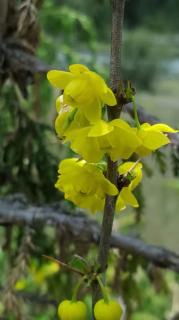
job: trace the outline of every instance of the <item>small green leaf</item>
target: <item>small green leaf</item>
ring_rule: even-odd
[[[75,254],[74,256],[73,254],[73,256],[69,263],[70,266],[79,270],[79,271],[86,272],[88,271],[89,267],[87,262],[84,258],[80,256]]]

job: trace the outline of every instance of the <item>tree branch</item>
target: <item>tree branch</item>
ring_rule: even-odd
[[[122,106],[118,96],[119,81],[121,80],[121,62],[122,40],[122,34],[124,14],[124,10],[125,0],[112,0],[112,21],[111,44],[110,69],[110,81],[111,87],[114,93],[116,93],[117,99],[117,105],[112,108],[108,107],[108,119],[112,120],[120,117],[120,113],[122,109]],[[104,211],[102,224],[101,228],[98,258],[101,270],[105,278],[105,273],[107,266],[109,247],[110,249],[110,241],[115,211],[116,197],[112,196],[106,195]],[[107,179],[117,186],[117,162],[113,162],[108,156],[107,159]],[[94,311],[94,306],[100,295],[99,284],[95,282],[92,285],[92,291],[93,309]],[[94,314],[93,316],[94,320],[95,318]]]
[[[56,204],[49,206],[39,206],[31,205],[21,197],[16,196],[0,198],[0,226],[15,224],[24,226],[27,225],[35,228],[41,226],[55,226],[69,234],[72,239],[78,240],[84,243],[93,243],[98,244],[100,236],[100,225],[93,219],[89,218],[81,212],[72,214],[68,212],[63,208]],[[177,272],[179,272],[179,255],[171,251],[161,247],[147,244],[141,240],[133,237],[116,234],[113,233],[110,243],[111,248],[117,248],[125,251],[126,253],[141,257],[159,267],[163,268],[167,268]]]
[[[112,23],[111,46],[111,51],[110,74],[110,80],[112,89],[117,93],[120,79],[121,75],[121,59],[122,37],[122,32],[124,12],[124,6],[125,0],[112,0]],[[101,266],[103,272],[105,272],[107,264],[108,253],[110,245],[110,239],[111,235],[115,209],[116,197],[107,195],[106,197],[105,206],[102,225],[101,232],[99,248],[99,262]],[[117,185],[117,162],[113,162],[108,156],[107,178],[114,184]],[[108,107],[108,118],[111,120],[116,118],[119,116],[116,110],[117,106],[113,108]]]

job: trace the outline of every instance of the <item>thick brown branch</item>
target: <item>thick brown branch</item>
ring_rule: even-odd
[[[100,225],[94,220],[89,218],[82,213],[71,215],[58,205],[50,206],[37,206],[31,205],[17,197],[10,197],[8,198],[0,198],[0,225],[7,225],[15,224],[22,225],[28,225],[32,227],[51,225],[52,226],[58,226],[59,229],[67,232],[72,239],[78,240],[84,243],[99,243],[100,231]],[[179,255],[171,251],[161,247],[147,244],[141,240],[129,236],[125,236],[113,233],[110,244],[112,248],[118,248],[126,252],[135,256],[139,256],[161,268],[167,268],[179,272]]]

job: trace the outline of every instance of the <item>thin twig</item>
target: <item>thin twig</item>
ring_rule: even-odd
[[[78,274],[82,276],[84,276],[84,273],[77,269],[72,267],[69,265],[63,262],[56,258],[46,255],[43,254],[42,256],[47,259],[53,261],[57,263],[61,266],[69,270]]]
[[[112,30],[112,34],[111,57],[111,66],[110,79],[112,88],[117,92],[118,87],[121,74],[121,58],[122,36],[122,31],[124,11],[124,6],[125,0],[114,0],[112,5],[113,9]],[[113,222],[115,209],[116,197],[107,195],[105,205],[103,220],[100,240],[99,251],[99,262],[102,268],[102,272],[106,270],[107,261],[108,253],[110,245],[110,240]],[[117,185],[117,162],[113,162],[109,157],[108,160],[107,177],[113,184]],[[108,118],[113,119],[117,118],[118,114],[116,114],[115,107],[113,108],[108,108]]]

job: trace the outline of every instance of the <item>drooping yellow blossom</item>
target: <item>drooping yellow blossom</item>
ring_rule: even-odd
[[[60,320],[87,320],[87,308],[84,302],[82,301],[77,301],[65,300],[61,302],[58,307],[58,313]]]
[[[74,158],[62,160],[59,166],[59,176],[57,181],[55,185],[60,191],[64,192],[65,198],[71,201],[78,206],[82,208],[87,209],[93,212],[103,210],[104,206],[105,198],[106,194],[113,195],[117,195],[118,191],[116,187],[107,179],[104,176],[101,169],[95,164],[88,163],[84,160],[75,159]]]
[[[161,123],[151,125],[148,123],[144,123],[138,129],[134,129],[137,133],[138,137],[141,141],[141,145],[136,149],[136,153],[141,156],[147,156],[147,155],[165,145],[170,143],[170,140],[165,133],[169,133],[169,132],[173,133],[178,131],[165,124]]]
[[[105,103],[110,106],[115,106],[117,102],[115,97],[113,93],[110,88],[106,85],[105,81],[96,73],[90,70],[85,66],[81,64],[74,64],[69,67],[69,72],[62,71],[56,70],[52,70],[48,72],[47,77],[51,84],[56,87],[60,89],[64,89],[64,103],[80,110],[90,122],[95,122],[101,118],[101,110]]]
[[[91,162],[97,162],[101,160],[105,153],[109,155],[113,161],[117,161],[120,158],[124,159],[128,159],[136,149],[136,148],[140,146],[141,142],[136,133],[133,129],[128,123],[121,119],[117,119],[109,122],[102,120],[98,120],[95,124],[86,126],[80,128],[76,128],[75,122],[71,124],[65,132],[66,136],[66,141],[70,141],[72,150],[81,155],[86,161]]]
[[[139,206],[138,202],[136,198],[132,192],[141,181],[142,179],[142,165],[141,163],[137,163],[135,166],[135,162],[126,162],[124,163],[118,167],[118,171],[120,175],[123,175],[130,171],[131,176],[132,174],[132,179],[128,187],[123,187],[123,188],[119,194],[117,199],[116,206],[116,211],[120,211],[126,208],[127,205],[129,205],[133,207],[137,207]]]

